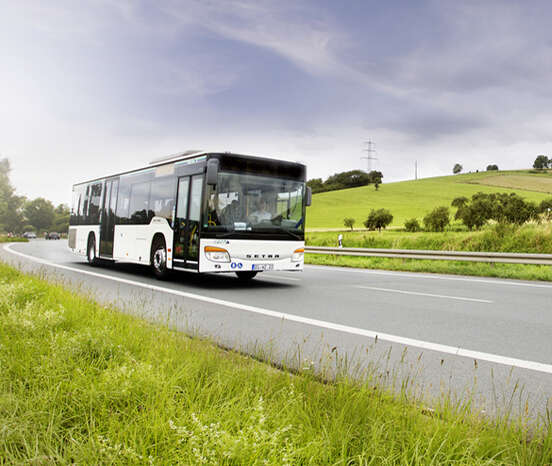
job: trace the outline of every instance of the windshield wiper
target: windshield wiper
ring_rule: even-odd
[[[245,231],[243,230],[234,230],[226,232],[223,234],[217,234],[217,238],[226,238],[235,234],[245,233],[246,234],[255,234],[278,233],[285,233],[298,241],[302,241],[303,239],[301,236],[288,230],[281,228],[276,229],[267,229],[263,231],[256,230],[254,229]]]
[[[304,240],[303,239],[301,236],[288,230],[282,228],[281,227],[279,231],[287,233],[290,236],[300,241]]]

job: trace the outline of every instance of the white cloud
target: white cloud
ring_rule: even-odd
[[[0,91],[0,152],[12,158],[14,183],[29,196],[47,195],[57,202],[67,199],[70,184],[83,178],[139,165],[153,157],[193,147],[272,155],[308,163],[310,176],[325,177],[337,171],[362,167],[362,143],[368,136],[376,141],[384,180],[412,177],[414,159],[418,159],[422,175],[449,173],[455,161],[474,171],[494,162],[505,168],[529,166],[537,153],[550,153],[552,43],[547,23],[548,11],[509,2],[433,2],[428,8],[433,21],[417,28],[417,18],[405,18],[403,25],[412,31],[402,39],[397,25],[386,36],[374,35],[370,27],[354,29],[338,3],[255,1],[169,1],[147,3],[113,0],[45,3],[37,0],[7,3],[0,18],[0,71],[3,81]],[[284,88],[295,89],[300,75],[300,91],[279,105],[256,105],[282,79]],[[257,74],[262,78],[271,73],[275,82],[258,83]],[[382,4],[374,7],[375,13],[390,6]]]

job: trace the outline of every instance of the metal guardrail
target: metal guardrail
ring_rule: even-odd
[[[552,254],[501,253],[493,252],[469,252],[422,250],[387,249],[365,248],[339,248],[316,246],[305,246],[305,253],[340,255],[372,257],[406,258],[411,259],[442,260],[496,263],[511,263],[531,265],[552,265]]]

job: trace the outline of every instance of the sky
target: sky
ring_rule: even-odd
[[[416,159],[420,177],[450,174],[455,163],[463,164],[464,171],[482,170],[493,162],[503,169],[529,168],[537,155],[552,153],[552,30],[549,26],[552,4],[545,1],[415,1],[233,0],[171,1],[110,0],[0,1],[0,157],[8,157],[12,166],[11,180],[19,194],[69,203],[73,183],[145,165],[152,159],[190,149],[226,151],[298,161],[307,165],[308,178],[325,178],[339,171],[367,168],[365,141],[373,140],[377,152],[371,168],[384,172],[384,182],[413,179]]]

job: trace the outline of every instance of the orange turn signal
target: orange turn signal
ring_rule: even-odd
[[[227,250],[222,248],[211,246],[206,246],[204,249],[205,252],[222,252],[227,253]]]

